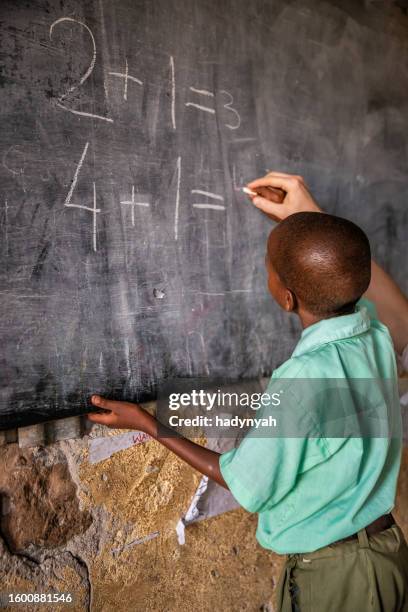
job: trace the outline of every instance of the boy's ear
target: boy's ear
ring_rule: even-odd
[[[296,296],[290,289],[286,288],[285,291],[285,302],[284,307],[287,312],[292,312],[296,310],[298,306],[298,302]]]

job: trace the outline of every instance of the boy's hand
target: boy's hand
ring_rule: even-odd
[[[146,431],[152,418],[146,411],[142,409],[139,405],[127,402],[108,400],[97,395],[93,395],[91,399],[92,404],[107,411],[106,413],[91,413],[87,414],[87,418],[93,422],[103,424],[111,428],[138,429],[136,430]]]
[[[296,175],[292,175],[276,172],[271,172],[263,177],[248,183],[247,187],[253,191],[257,191],[260,195],[256,196],[249,196],[253,204],[264,212],[271,218],[276,221],[280,221],[297,212],[322,212],[310,193],[302,177]]]

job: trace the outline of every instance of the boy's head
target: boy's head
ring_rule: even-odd
[[[271,231],[268,241],[266,261],[268,272],[268,285],[271,293],[280,306],[289,311],[304,311],[320,318],[324,318],[353,312],[356,303],[369,286],[371,272],[371,254],[368,238],[360,228],[349,220],[323,213],[309,212],[301,212],[289,216]]]

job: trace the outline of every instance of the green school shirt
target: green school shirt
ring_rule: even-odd
[[[262,546],[281,554],[310,552],[355,533],[393,508],[402,449],[402,427],[397,385],[397,371],[394,349],[388,329],[377,319],[374,305],[366,300],[359,300],[355,313],[323,320],[305,329],[290,359],[273,372],[267,390],[268,394],[281,393],[281,406],[266,405],[255,416],[275,415],[277,423],[276,433],[269,429],[266,435],[254,427],[245,436],[238,447],[220,455],[221,473],[236,500],[248,511],[258,513],[257,539]]]

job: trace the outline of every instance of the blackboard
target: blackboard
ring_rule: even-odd
[[[85,412],[92,391],[130,400],[152,399],[161,380],[189,376],[249,379],[265,375],[290,355],[300,329],[295,319],[282,314],[267,293],[264,265],[265,240],[272,226],[248,201],[239,188],[247,181],[273,168],[302,174],[326,210],[355,220],[368,232],[377,258],[407,290],[408,56],[408,22],[404,3],[282,0],[115,0],[1,1],[1,202],[0,425],[3,429]]]

